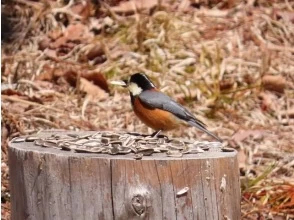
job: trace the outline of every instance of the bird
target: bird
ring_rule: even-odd
[[[130,76],[128,80],[118,81],[112,81],[111,83],[115,85],[119,85],[128,89],[129,91],[132,107],[134,112],[139,119],[146,125],[156,131],[151,136],[157,137],[158,134],[163,131],[169,131],[178,128],[182,124],[189,125],[195,127],[204,132],[218,141],[223,142],[220,138],[208,130],[207,129],[205,124],[194,116],[190,111],[167,95],[160,91],[144,73],[135,73]]]

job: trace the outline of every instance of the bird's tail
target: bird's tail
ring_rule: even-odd
[[[206,133],[220,142],[222,142],[224,141],[217,136],[211,132],[206,129],[205,124],[200,121],[199,122],[197,121],[193,121],[195,120],[191,121],[191,120],[187,122],[189,123],[188,124],[192,125],[192,126],[196,127],[202,131]]]

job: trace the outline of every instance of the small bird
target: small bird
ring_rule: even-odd
[[[156,136],[162,131],[168,131],[174,129],[178,127],[182,124],[188,124],[197,128],[211,136],[220,142],[222,142],[222,140],[214,134],[207,130],[205,124],[196,118],[184,107],[163,93],[159,91],[151,81],[145,74],[141,73],[134,73],[128,80],[120,81],[112,81],[112,84],[119,85],[128,88],[130,94],[131,102],[134,111],[137,116],[142,122],[156,131],[152,136]]]

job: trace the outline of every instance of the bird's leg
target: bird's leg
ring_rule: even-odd
[[[155,132],[151,134],[151,138],[152,137],[156,138],[160,133],[162,130],[157,130],[159,131],[155,131]]]

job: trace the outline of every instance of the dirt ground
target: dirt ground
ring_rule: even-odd
[[[127,78],[131,74],[137,72],[145,72],[160,89],[188,108],[229,146],[238,150],[242,197],[242,219],[294,219],[294,29],[294,2],[287,0],[252,0],[244,1],[196,0],[170,1],[166,0],[106,1],[56,1],[52,0],[40,1],[13,0],[2,2],[2,48],[1,52],[2,108],[2,136],[1,191],[2,219],[10,219],[9,173],[7,162],[7,144],[13,137],[34,133],[45,129],[134,131],[145,133],[153,132],[135,118],[132,112],[127,91],[110,85],[108,81]],[[198,139],[209,139],[209,137],[193,128],[183,128],[167,133],[171,136]]]

